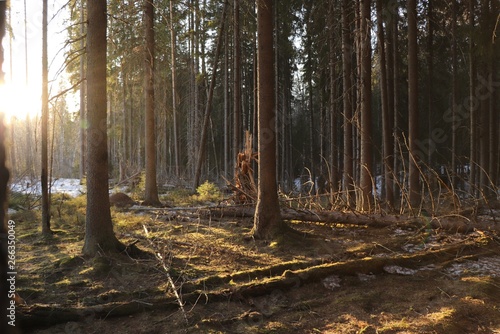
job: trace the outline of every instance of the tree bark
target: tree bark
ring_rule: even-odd
[[[409,131],[408,135],[409,145],[409,203],[414,210],[419,204],[421,199],[419,180],[419,169],[418,164],[421,157],[417,155],[418,125],[419,114],[418,107],[418,69],[417,24],[417,15],[416,0],[408,0],[407,4],[408,26],[408,95]]]
[[[81,79],[80,88],[80,160],[79,173],[80,181],[83,185],[84,177],[85,177],[86,147],[85,140],[86,142],[86,96],[85,69],[85,56],[86,55],[82,54],[80,60],[80,81]],[[80,15],[81,25],[80,29],[81,39],[80,46],[83,51],[85,44],[85,40],[83,37],[85,33],[85,15],[84,0],[81,1]]]
[[[361,99],[361,128],[360,181],[360,187],[361,195],[358,199],[357,207],[363,211],[369,211],[373,203],[373,185],[372,155],[373,147],[371,133],[372,119],[371,102],[372,98],[371,89],[371,36],[369,24],[371,20],[371,0],[361,0],[361,27],[360,31],[361,51],[361,74],[360,81],[361,85],[360,89]]]
[[[475,21],[475,0],[469,0],[469,33],[470,31],[469,40],[469,107],[468,105],[470,116],[470,149],[469,164],[470,168],[469,183],[469,191],[474,198],[478,196],[477,171],[478,158],[477,149],[478,145],[477,124],[477,110],[475,94],[476,66],[476,58],[474,53],[475,45],[474,39]]]
[[[233,0],[233,112],[233,161],[237,156],[241,149],[242,138],[241,123],[241,95],[241,63],[240,28],[240,0]]]
[[[352,74],[352,54],[353,48],[350,24],[349,5],[351,2],[347,0],[342,0],[342,49],[343,105],[343,159],[342,189],[345,197],[346,206],[350,207],[353,202],[354,179],[353,178],[353,141],[352,120],[353,110],[352,101],[353,97],[352,93],[353,89]]]
[[[383,179],[383,184],[386,202],[392,207],[394,201],[392,184],[393,146],[392,137],[391,115],[389,110],[388,95],[388,84],[386,58],[385,40],[385,36],[383,20],[383,9],[382,0],[376,0],[378,46],[379,50],[380,64],[380,87],[381,97],[382,117],[383,157],[382,161],[384,178]]]
[[[88,2],[87,57],[87,94],[88,116],[87,157],[87,202],[85,232],[83,251],[85,256],[94,256],[99,252],[114,252],[123,250],[125,246],[119,242],[114,233],[110,210],[108,183],[107,121],[106,66],[106,45],[107,13],[106,0],[94,0]]]
[[[154,74],[155,68],[155,45],[154,22],[154,7],[153,0],[144,0],[145,49],[144,58],[144,86],[145,108],[145,149],[146,153],[145,162],[145,189],[144,204],[155,206],[161,205],[158,195],[157,181],[156,150],[156,137],[155,106],[154,83],[155,78]]]
[[[480,165],[479,180],[482,196],[488,198],[495,195],[491,183],[489,166],[490,164],[490,143],[489,124],[490,103],[493,93],[491,92],[490,79],[493,74],[490,72],[489,57],[493,57],[493,50],[490,43],[489,32],[493,31],[494,27],[491,23],[490,16],[490,0],[481,0],[481,9],[480,26],[483,37],[479,38],[480,43],[480,47],[483,53],[480,63],[480,73],[482,80],[486,81],[486,87],[479,88],[475,91],[476,99],[480,99],[479,122],[479,161]]]
[[[452,26],[452,91],[452,137],[451,160],[451,182],[452,190],[454,191],[456,184],[456,174],[457,168],[456,164],[457,146],[457,130],[459,126],[457,122],[457,116],[458,84],[458,80],[457,76],[458,72],[457,65],[458,67],[457,56],[457,38],[456,34],[457,22],[457,0],[452,0],[452,18],[451,22]]]
[[[394,119],[393,120],[394,151],[393,172],[394,173],[393,192],[396,199],[400,193],[399,170],[401,156],[400,153],[401,135],[399,127],[400,122],[399,101],[399,66],[398,39],[399,7],[396,1],[390,15],[391,19],[390,27],[391,25],[392,57],[392,81],[392,107]]]
[[[48,114],[49,110],[48,91],[48,50],[47,31],[48,27],[47,12],[48,9],[47,0],[43,0],[42,19],[42,109],[41,132],[41,178],[42,200],[42,235],[51,235],[50,218],[50,202],[48,186]]]
[[[172,71],[171,69],[172,85],[172,107],[173,125],[174,157],[175,169],[175,174],[178,178],[180,175],[180,159],[178,131],[177,107],[178,103],[177,98],[178,91],[177,93],[176,56],[176,36],[173,23],[174,17],[173,10],[173,2],[174,1],[170,0],[170,25],[171,47],[171,63]]]
[[[273,0],[256,0],[257,8],[257,30],[258,42],[257,57],[258,68],[257,72],[258,78],[258,152],[259,156],[258,169],[258,195],[252,233],[255,238],[266,239],[273,239],[283,231],[283,223],[280,216],[280,212],[277,189],[276,170],[276,158],[275,111],[274,91],[275,87],[273,62],[274,58],[273,47]]]
[[[432,123],[432,118],[434,110],[434,88],[433,84],[434,78],[434,45],[434,11],[433,6],[434,0],[428,0],[427,17],[427,72],[427,102],[428,106],[427,110],[428,114],[428,134],[429,138],[432,138],[432,132],[433,128]],[[427,165],[432,169],[432,158],[433,152],[429,147],[427,154]]]
[[[337,60],[335,37],[337,32],[335,31],[334,2],[331,1],[328,8],[329,12],[328,30],[329,44],[329,108],[328,110],[330,123],[329,140],[329,156],[330,172],[329,184],[330,192],[338,192],[338,180],[339,176],[338,163],[338,150],[339,144],[337,138],[338,137],[337,122],[336,86],[337,74],[335,68],[335,64]]]

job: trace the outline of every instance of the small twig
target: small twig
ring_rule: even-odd
[[[393,253],[393,254],[397,254],[398,253],[394,251],[383,245],[376,242],[374,242],[372,243],[376,246],[378,246],[387,250]]]
[[[445,294],[448,298],[451,298],[451,296],[446,292],[439,287],[436,288],[441,291],[441,293]]]
[[[155,256],[161,264],[163,268],[165,271],[168,281],[172,288],[177,301],[184,317],[186,324],[189,324],[189,320],[188,320],[186,312],[184,308],[184,304],[182,301],[181,297],[178,292],[174,282],[170,274],[169,273],[169,269],[165,263],[163,256],[158,252],[155,252]],[[146,226],[144,224],[143,227],[147,238],[151,245],[154,250],[155,246],[151,240],[149,238],[149,232]]]
[[[154,304],[153,303],[149,303],[144,301],[138,300],[132,300],[132,302],[134,302],[142,304],[149,306],[154,306]]]

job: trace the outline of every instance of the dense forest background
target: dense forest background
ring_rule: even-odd
[[[333,194],[330,202],[370,211],[382,201],[396,208],[419,203],[422,193],[431,195],[437,191],[451,193],[455,203],[465,199],[487,199],[498,192],[499,162],[499,89],[500,83],[498,27],[499,0],[409,1],[386,0],[368,1],[291,1],[275,1],[274,13],[275,91],[276,114],[274,125],[277,142],[276,159],[279,188],[284,192],[297,191]],[[160,186],[191,186],[199,184],[197,169],[199,161],[201,177],[221,185],[233,181],[238,153],[244,150],[245,131],[252,134],[255,149],[257,129],[256,6],[254,1],[158,0],[153,2],[154,38],[146,40],[143,1],[112,1],[108,2],[108,26],[107,35],[109,176],[117,183],[144,171],[147,164],[146,131],[154,124],[156,177]],[[86,68],[86,1],[76,0],[64,4],[49,15],[69,14],[66,24],[65,67],[60,75],[69,77],[66,87],[50,91],[48,120],[49,178],[84,178],[86,122],[85,90]],[[15,179],[38,179],[40,167],[39,119],[12,119],[10,158]],[[154,123],[146,122],[145,76],[149,75],[145,52],[147,43],[154,43],[154,61],[150,63],[154,93]],[[80,112],[71,112],[64,94],[80,97]]]

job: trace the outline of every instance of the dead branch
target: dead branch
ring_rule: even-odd
[[[185,320],[186,324],[190,324],[188,319],[184,308],[184,304],[177,290],[177,288],[169,272],[170,269],[167,266],[164,258],[159,252],[155,251],[155,256],[162,267],[165,271],[168,281],[174,293],[175,297],[180,309],[181,310]],[[143,227],[148,241],[153,248],[153,249],[157,248],[155,246],[149,237],[149,232],[146,226],[144,224]]]

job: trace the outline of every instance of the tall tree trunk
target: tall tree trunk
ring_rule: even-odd
[[[394,176],[393,191],[395,198],[399,197],[400,186],[399,179],[399,167],[401,163],[400,146],[401,132],[399,128],[400,127],[399,98],[399,79],[399,61],[398,38],[399,7],[396,1],[394,7],[391,11],[391,17],[392,63],[392,103],[393,117],[394,115],[393,124],[394,148],[394,153],[393,172]]]
[[[241,106],[242,103],[241,98],[241,63],[240,28],[240,0],[233,0],[233,73],[233,125],[233,159],[236,159],[238,154],[241,149],[242,134],[241,127],[241,113],[242,115]]]
[[[41,133],[41,178],[42,200],[42,234],[47,235],[51,235],[50,220],[50,202],[48,184],[48,114],[49,110],[48,93],[48,52],[47,31],[48,27],[47,12],[48,11],[47,0],[43,0],[42,19],[42,110]]]
[[[85,54],[80,55],[80,111],[80,162],[79,171],[80,183],[84,184],[83,183],[85,175],[85,168],[86,147],[85,143],[86,139],[86,93],[85,91],[86,85],[84,81],[85,79]],[[81,22],[80,27],[81,40],[80,45],[81,49],[83,50],[85,46],[85,40],[83,37],[85,33],[85,15],[84,0],[81,0],[80,9],[80,18]]]
[[[489,61],[490,71],[489,84],[489,88],[492,89],[491,94],[489,101],[489,131],[490,139],[489,143],[490,149],[489,166],[489,170],[491,182],[492,185],[498,187],[498,168],[499,160],[498,151],[499,147],[498,120],[499,118],[498,113],[498,109],[494,108],[499,104],[497,99],[498,95],[498,90],[493,90],[494,84],[498,82],[498,76],[495,71],[497,67],[493,59],[494,57],[494,53]],[[498,6],[497,11],[498,13]]]
[[[257,24],[258,46],[257,52],[258,60],[258,150],[259,155],[258,172],[258,196],[255,213],[252,233],[254,237],[262,239],[272,239],[282,232],[283,226],[278,199],[276,173],[276,162],[275,158],[276,146],[276,139],[273,121],[275,114],[274,90],[275,86],[274,78],[273,53],[273,0],[257,0]]]
[[[475,92],[476,98],[480,100],[479,133],[479,145],[480,179],[479,183],[483,196],[488,197],[493,196],[492,186],[490,179],[489,161],[490,155],[490,151],[489,117],[490,110],[489,106],[492,95],[490,82],[492,73],[490,73],[489,58],[493,56],[489,35],[494,26],[490,24],[490,0],[481,0],[481,13],[480,26],[483,36],[489,36],[480,38],[480,46],[484,53],[480,63],[480,74],[485,82],[485,87],[478,88]]]
[[[337,122],[336,93],[336,75],[335,66],[336,60],[335,39],[336,33],[334,25],[335,21],[334,17],[335,9],[333,0],[329,5],[329,51],[329,106],[330,122],[329,153],[330,175],[329,185],[331,193],[338,191],[338,157]]]
[[[420,197],[419,174],[417,150],[418,130],[418,119],[419,115],[418,108],[418,60],[417,37],[417,15],[416,0],[408,0],[407,4],[408,26],[408,95],[409,131],[408,135],[409,145],[409,201],[413,209],[420,203]]]
[[[470,169],[469,182],[470,192],[473,197],[477,197],[478,193],[477,174],[478,155],[477,152],[478,143],[477,126],[477,110],[475,93],[476,67],[476,58],[474,53],[475,45],[474,39],[475,19],[475,0],[469,0],[469,29],[470,33],[469,40],[469,101],[470,123],[470,152],[469,161]]]
[[[180,166],[179,147],[180,145],[178,135],[178,130],[177,107],[178,103],[177,98],[178,91],[177,93],[176,58],[176,36],[173,23],[174,17],[173,0],[170,0],[170,25],[171,47],[171,56],[172,96],[172,107],[173,125],[174,157],[175,169],[175,174],[178,178],[180,175]]]
[[[354,188],[353,171],[353,135],[352,126],[353,108],[352,103],[353,99],[352,64],[352,53],[353,49],[350,22],[349,7],[351,2],[347,0],[342,0],[342,58],[343,96],[343,126],[344,130],[343,143],[343,155],[344,153],[343,164],[342,189],[345,195],[345,199],[347,206],[351,206],[353,202],[353,192]]]
[[[428,138],[432,138],[432,133],[433,127],[432,116],[434,112],[434,89],[433,85],[434,77],[434,61],[433,57],[434,47],[434,11],[433,6],[434,0],[428,0],[427,17],[427,61],[428,70],[427,89],[427,102],[428,106],[427,110],[428,114]],[[427,164],[429,168],[432,168],[432,157],[433,151],[430,146],[427,151]]]
[[[144,205],[160,205],[158,194],[156,169],[156,135],[155,112],[154,79],[155,80],[154,72],[155,68],[155,45],[154,22],[154,7],[153,0],[144,0],[145,43],[144,64],[144,84],[145,106],[145,184],[145,188]]]
[[[87,202],[85,232],[83,251],[84,255],[95,256],[99,251],[109,252],[120,251],[125,248],[117,239],[113,231],[113,226],[111,218],[108,185],[107,124],[106,63],[106,45],[107,13],[106,0],[93,0],[88,2],[87,55],[87,94],[88,116],[87,157]]]
[[[456,30],[457,22],[457,0],[452,0],[452,18],[451,22],[452,26],[452,90],[452,137],[451,160],[451,181],[452,189],[455,189],[456,183],[456,174],[457,168],[456,164],[457,146],[457,130],[459,126],[457,122],[457,116],[458,82],[457,75],[458,71],[457,66],[458,66],[457,57],[457,34]]]
[[[356,204],[360,210],[369,211],[373,202],[372,187],[372,155],[373,147],[371,133],[372,120],[371,113],[371,37],[369,22],[371,19],[371,0],[361,0],[361,24],[359,33],[361,34],[361,74],[360,78],[361,88],[360,92],[361,96],[361,126],[360,181],[360,186],[361,196],[357,198],[362,202]]]
[[[383,168],[384,182],[383,186],[387,203],[392,207],[394,201],[392,184],[393,182],[392,177],[393,151],[391,117],[388,100],[388,85],[385,43],[385,36],[383,20],[383,11],[382,0],[376,0],[377,14],[377,30],[380,67],[380,84],[382,112],[383,154]]]
[[[315,145],[314,141],[315,137],[314,129],[315,131],[314,106],[314,101],[313,96],[314,92],[312,80],[312,75],[313,70],[311,65],[310,71],[311,71],[308,81],[308,101],[307,105],[309,110],[309,153],[310,163],[311,191],[313,192],[315,191],[316,177],[316,173],[317,175],[315,160],[316,156],[315,149]],[[312,64],[312,56],[313,55],[309,54],[310,61]]]
[[[230,102],[229,85],[230,87],[229,78],[229,43],[228,30],[227,28],[224,38],[224,104],[224,116],[223,120],[224,126],[223,132],[224,132],[224,173],[224,177],[226,180],[230,180],[232,173],[230,173],[230,168],[231,164],[230,157],[230,149],[231,145],[230,138]]]

